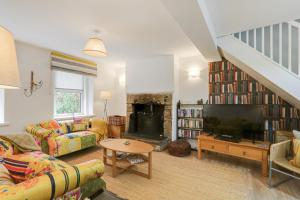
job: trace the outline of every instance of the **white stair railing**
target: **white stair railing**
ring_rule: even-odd
[[[292,21],[281,23],[254,29],[232,34],[235,38],[245,43],[249,46],[255,49],[278,64],[289,72],[296,76],[300,79],[300,19]]]

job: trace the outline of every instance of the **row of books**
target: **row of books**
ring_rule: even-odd
[[[212,104],[256,104],[261,105],[259,104],[272,105],[276,104],[281,105],[286,105],[286,102],[281,98],[274,94],[270,93],[252,93],[242,94],[228,93],[224,93],[222,94],[218,94],[210,95],[209,98],[209,103]],[[295,111],[292,112],[295,113]]]
[[[266,120],[265,123],[265,130],[270,130],[270,129],[275,131],[276,130],[299,130],[300,128],[300,124],[298,119],[281,119],[277,120]]]
[[[225,82],[242,81],[252,81],[252,77],[251,77],[246,73],[242,71],[239,71],[236,70],[232,71],[221,72],[213,73],[209,73],[209,83],[220,82]]]
[[[268,117],[279,118],[299,118],[300,114],[298,109],[294,107],[276,106],[268,106],[264,108],[264,116]]]
[[[191,108],[187,109],[178,109],[178,117],[185,117],[198,118],[202,118],[203,116],[203,110],[201,109],[196,109]]]
[[[212,72],[227,71],[232,70],[237,68],[231,63],[227,61],[222,61],[220,62],[211,62],[209,65],[209,71]]]
[[[178,127],[181,128],[194,128],[201,129],[203,126],[203,119],[196,120],[184,119],[178,119]]]
[[[189,130],[179,129],[178,132],[178,137],[183,138],[195,139],[200,135],[201,131],[195,130]]]
[[[269,90],[261,84],[257,82],[249,81],[239,81],[241,82],[225,83],[220,82],[216,83],[210,83],[209,85],[210,93],[230,93],[235,92],[233,93],[242,92],[251,92],[269,92]]]

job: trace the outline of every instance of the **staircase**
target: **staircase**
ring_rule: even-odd
[[[219,37],[217,43],[222,56],[255,78],[283,98],[288,102],[298,108],[300,108],[300,19],[292,21],[249,30],[225,36]]]

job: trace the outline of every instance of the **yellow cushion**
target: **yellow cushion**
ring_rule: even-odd
[[[300,168],[300,139],[294,139],[293,142],[293,146],[294,158],[289,162],[293,165]]]

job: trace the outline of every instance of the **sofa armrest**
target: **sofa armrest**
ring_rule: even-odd
[[[26,132],[27,132],[40,139],[44,139],[46,140],[51,137],[56,137],[60,135],[56,133],[55,132],[54,130],[50,130],[43,128],[40,126],[33,125],[29,125],[28,127],[27,125]]]
[[[286,158],[291,152],[290,153],[292,141],[290,140],[286,140],[288,141],[279,142],[281,143],[272,144],[270,148],[270,161]]]
[[[49,200],[61,196],[67,192],[79,187],[87,183],[88,181],[96,179],[101,177],[104,172],[104,164],[99,160],[93,160],[77,165],[68,167],[64,169],[54,171],[51,173],[40,176],[23,182],[12,186],[0,186],[0,199],[11,200],[22,200],[26,199],[31,200],[40,200],[45,199]]]

